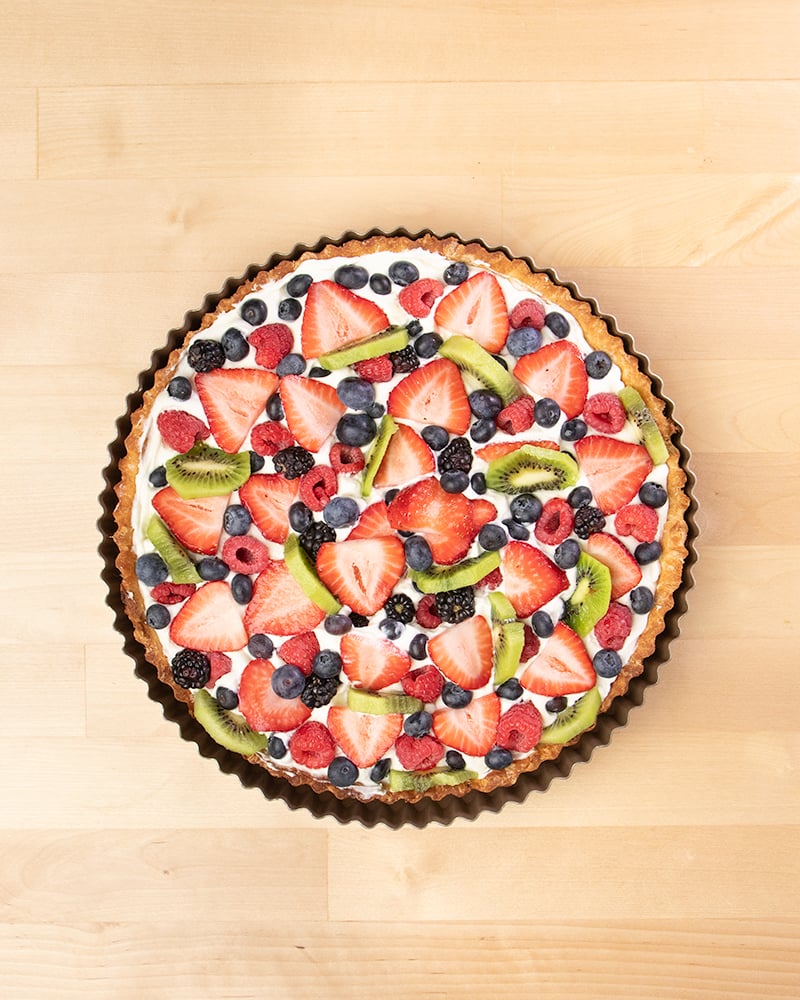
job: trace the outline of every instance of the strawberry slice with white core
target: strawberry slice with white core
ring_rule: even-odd
[[[314,282],[309,288],[303,315],[301,334],[302,353],[307,358],[315,358],[369,338],[389,327],[388,317],[378,305],[329,280]]]
[[[353,684],[371,691],[376,691],[400,681],[411,669],[410,656],[389,640],[378,636],[369,636],[353,632],[349,632],[342,637],[340,649],[344,673]]]
[[[325,612],[306,596],[283,560],[272,560],[256,579],[253,588],[253,595],[245,611],[244,624],[249,635],[265,633],[281,636],[286,636],[314,629],[325,618]]]
[[[278,543],[286,542],[290,529],[288,514],[290,506],[299,498],[299,480],[288,480],[278,473],[253,475],[239,490],[239,496],[259,530],[268,540]]]
[[[387,412],[394,417],[426,424],[442,426],[452,434],[463,435],[469,427],[471,416],[468,398],[459,369],[453,362],[445,358],[440,358],[426,364],[405,376],[390,392],[387,403]]]
[[[569,587],[568,576],[543,552],[534,546],[521,541],[512,541],[504,548],[502,565],[503,581],[503,591],[513,606],[519,618],[528,617]]]
[[[529,662],[520,678],[521,685],[533,693],[550,697],[587,691],[595,686],[597,678],[590,658],[580,637],[562,622],[558,622],[551,636],[543,642],[540,652]]]
[[[492,693],[474,699],[465,708],[440,708],[433,713],[433,731],[437,738],[445,745],[466,754],[474,756],[483,756],[491,749],[495,742],[501,711],[501,701],[496,694]]]
[[[446,336],[459,335],[469,337],[491,353],[496,353],[504,346],[509,332],[509,320],[507,304],[498,280],[489,271],[480,271],[448,293],[440,302],[434,314],[434,323],[438,331]]]
[[[332,706],[328,711],[327,725],[336,742],[343,752],[356,766],[364,768],[370,767],[383,757],[401,733],[403,724],[403,716],[399,714],[373,715],[354,711],[344,706]]]
[[[216,553],[221,532],[224,514],[229,502],[229,496],[221,496],[193,499],[182,499],[173,488],[168,486],[158,491],[153,497],[152,503],[154,508],[180,544],[190,551],[207,555],[212,555]]]
[[[206,583],[195,591],[172,620],[169,631],[170,639],[177,645],[206,652],[218,652],[239,650],[247,644],[249,639],[242,620],[241,607],[234,601],[229,584],[223,580]]]
[[[317,452],[331,436],[341,416],[346,412],[346,408],[339,399],[334,387],[319,380],[297,375],[287,375],[281,380],[280,387],[281,400],[289,428],[296,441],[303,447],[312,452]]]
[[[322,543],[318,553],[316,563],[317,574],[328,589],[355,612],[368,616],[374,614],[383,606],[401,577],[405,567],[405,554],[402,542],[396,537],[378,537]]]
[[[273,690],[271,682],[275,667],[267,659],[254,659],[249,662],[243,671],[239,684],[239,709],[250,727],[257,732],[288,732],[295,729],[309,718],[311,711],[299,698],[287,699],[281,697]]]
[[[387,506],[383,500],[367,506],[361,514],[358,522],[347,536],[348,540],[353,539],[382,537],[395,537],[395,533],[389,522]]]
[[[491,627],[486,619],[480,614],[445,629],[431,637],[428,643],[428,654],[435,664],[446,677],[466,690],[475,690],[485,685],[491,676],[493,665],[493,640]]]
[[[374,487],[387,488],[408,483],[434,471],[435,463],[433,452],[421,437],[407,425],[400,424],[390,440],[383,459],[374,479]]]
[[[575,450],[581,471],[585,475],[597,505],[604,514],[614,513],[634,498],[653,467],[652,459],[644,446],[597,434],[590,435],[575,443]]]
[[[278,376],[271,372],[256,368],[227,369],[221,368],[196,375],[195,384],[212,433],[219,447],[227,452],[235,453],[240,450],[252,427],[263,413],[267,400],[277,389],[279,381]]]
[[[547,344],[532,354],[523,356],[515,365],[513,375],[537,397],[554,399],[568,419],[574,418],[582,412],[588,393],[588,378],[582,355],[577,346],[566,339]]]
[[[598,532],[590,535],[585,544],[586,550],[589,554],[608,567],[611,577],[611,600],[615,601],[638,585],[642,578],[641,568],[625,545],[608,533]]]

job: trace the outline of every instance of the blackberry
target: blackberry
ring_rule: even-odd
[[[389,619],[405,624],[409,624],[414,619],[415,613],[415,607],[411,598],[404,594],[392,594],[384,604],[383,609]]]
[[[457,471],[458,472],[469,473],[472,465],[473,457],[471,447],[468,440],[462,437],[457,437],[450,441],[438,457],[438,468],[440,473]]]
[[[206,373],[224,366],[226,358],[224,348],[219,341],[200,339],[193,342],[189,348],[187,356],[188,363],[196,372]]]
[[[299,535],[299,540],[302,547],[315,562],[321,545],[325,542],[331,542],[336,540],[336,534],[334,529],[324,523],[314,522]]]
[[[442,620],[452,624],[456,624],[470,618],[474,613],[474,592],[472,587],[465,587],[435,594],[435,612]]]
[[[369,623],[368,617],[355,612],[350,612],[349,616],[354,628],[361,628],[366,627]]]
[[[280,473],[288,480],[297,479],[310,470],[315,464],[313,455],[305,449],[299,446],[291,446],[277,452],[273,459],[275,470]]]
[[[340,682],[338,677],[324,678],[312,673],[306,679],[304,688],[300,696],[302,702],[309,708],[317,708],[328,704],[335,695]]]
[[[578,537],[585,540],[588,539],[591,534],[602,531],[605,525],[605,517],[598,508],[586,505],[578,508],[575,512],[573,530]]]
[[[173,679],[180,687],[188,689],[201,689],[207,684],[210,677],[210,660],[205,654],[199,651],[190,649],[182,649],[172,658],[171,665]]]
[[[400,351],[391,352],[388,354],[394,373],[407,373],[413,371],[419,367],[419,358],[413,346],[409,345]]]

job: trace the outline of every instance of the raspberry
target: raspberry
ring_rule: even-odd
[[[288,480],[299,478],[314,466],[314,458],[310,452],[300,446],[294,445],[280,450],[273,458],[273,463],[276,471],[280,473]]]
[[[424,278],[413,282],[402,289],[398,295],[399,303],[406,312],[415,317],[421,318],[429,315],[435,301],[443,292],[443,284],[436,279]]]
[[[300,497],[309,509],[318,512],[322,511],[330,500],[336,495],[338,483],[336,474],[330,466],[318,465],[305,473],[300,480]]]
[[[524,624],[524,640],[522,650],[520,654],[520,662],[525,663],[539,652],[540,643],[539,639],[528,624]]]
[[[198,689],[205,686],[209,679],[211,667],[210,660],[205,653],[191,649],[181,649],[173,658],[171,662],[171,668],[173,679],[180,687],[188,689],[193,688]]]
[[[165,443],[170,447],[181,453],[187,452],[199,440],[204,440],[210,436],[210,430],[203,421],[185,411],[173,410],[162,411],[157,420],[157,426]]]
[[[249,575],[259,573],[266,568],[270,561],[269,553],[265,545],[253,536],[247,535],[229,537],[223,545],[221,556],[223,560],[234,573],[241,573]]]
[[[589,505],[585,505],[578,508],[575,512],[574,517],[573,530],[578,537],[585,540],[588,539],[591,534],[602,531],[605,525],[605,518],[601,511],[597,508]]]
[[[445,681],[442,675],[433,665],[429,665],[412,670],[401,679],[401,683],[404,693],[412,697],[416,697],[426,703],[432,703],[436,701],[441,693]]]
[[[422,597],[417,605],[416,618],[417,623],[424,628],[431,629],[437,628],[442,622],[442,618],[436,613],[435,604],[435,595],[429,594]]]
[[[433,735],[424,735],[420,737],[413,737],[403,734],[396,739],[395,746],[397,756],[401,764],[408,770],[427,770],[435,767],[445,754],[445,747]]]
[[[331,447],[329,459],[334,472],[350,475],[356,474],[364,468],[365,464],[364,456],[360,448],[354,446],[350,446],[337,442]]]
[[[481,579],[476,585],[478,587],[485,587],[490,590],[494,590],[501,586],[503,580],[502,573],[499,567],[498,567]]]
[[[220,652],[209,652],[206,654],[210,663],[210,674],[209,679],[205,686],[208,688],[212,688],[218,679],[231,671],[232,667],[232,663],[231,658],[224,653]]]
[[[632,611],[626,606],[614,601],[606,613],[597,623],[595,627],[595,636],[604,648],[615,650],[621,649],[632,628]]]
[[[196,589],[196,584],[178,584],[167,581],[156,585],[151,592],[151,596],[155,602],[165,605],[172,605],[180,603],[190,596]]]
[[[277,422],[272,421],[256,425],[251,432],[251,445],[253,450],[260,455],[275,456],[279,451],[294,445],[294,440],[288,428]]]
[[[390,352],[389,357],[394,373],[407,373],[413,371],[419,367],[419,358],[413,346],[409,345],[402,350],[394,352]]]
[[[613,434],[619,432],[625,424],[627,418],[624,407],[618,396],[612,393],[599,393],[588,398],[584,407],[583,417],[586,423],[595,430],[602,433]]]
[[[497,745],[507,750],[521,752],[528,752],[534,748],[540,739],[542,731],[542,718],[535,706],[528,702],[521,702],[512,706],[501,716],[498,726],[496,738]]]
[[[354,365],[355,370],[360,377],[367,381],[374,383],[391,381],[394,371],[389,355],[385,354],[378,357],[368,359],[358,362]]]
[[[324,724],[314,721],[309,721],[300,726],[293,734],[289,741],[289,750],[295,762],[304,766],[315,768],[325,768],[330,764],[336,753],[336,745],[332,735]]]
[[[255,360],[259,366],[269,369],[274,369],[277,365],[292,349],[294,340],[293,335],[289,327],[281,323],[275,323],[262,326],[252,332],[249,337],[249,342],[256,349]]]
[[[552,498],[545,503],[540,516],[536,523],[534,531],[535,537],[544,544],[556,546],[565,540],[572,532],[574,520],[574,511],[568,502],[562,498]]]
[[[654,540],[658,529],[659,520],[657,512],[649,506],[638,504],[624,506],[617,512],[615,523],[617,533],[621,536],[631,536],[640,542],[650,542]]]
[[[313,632],[307,631],[298,634],[288,639],[278,648],[278,652],[284,662],[296,665],[307,676],[311,673],[314,658],[320,650],[320,646],[316,636]]]
[[[535,402],[530,396],[522,396],[501,410],[496,419],[497,426],[501,431],[513,435],[529,430],[535,422]]]
[[[512,329],[519,329],[525,327],[531,327],[541,331],[545,324],[545,311],[543,305],[536,300],[529,298],[521,301],[512,309],[510,316],[510,325]]]

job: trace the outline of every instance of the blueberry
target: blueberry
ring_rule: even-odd
[[[504,547],[508,541],[508,537],[505,530],[498,524],[491,523],[483,526],[478,535],[478,540],[481,547],[488,551],[496,551]]]
[[[379,623],[379,628],[388,639],[393,640],[399,638],[403,631],[404,627],[402,622],[390,618],[386,618]]]
[[[347,615],[341,614],[326,615],[323,624],[325,630],[328,634],[337,636],[342,635],[350,631],[353,626],[351,619]]]
[[[441,451],[447,444],[449,440],[449,434],[445,428],[437,425],[427,425],[422,429],[421,434],[423,439],[433,451]]]
[[[427,636],[422,633],[417,633],[410,642],[408,649],[409,655],[416,660],[425,660],[427,653]]]
[[[601,379],[607,375],[611,369],[612,363],[611,359],[607,353],[600,350],[589,353],[585,359],[585,366],[588,377],[595,379]]]
[[[224,709],[229,710],[233,710],[237,708],[239,703],[238,693],[224,686],[217,687],[216,696],[218,704]]]
[[[443,687],[441,695],[443,701],[446,706],[452,708],[462,708],[469,704],[472,700],[473,696],[472,692],[464,689],[451,681],[446,681]]]
[[[246,357],[249,352],[249,343],[237,329],[231,328],[222,335],[221,344],[226,357],[230,361],[236,362],[241,360]]]
[[[637,545],[634,551],[634,556],[640,565],[645,565],[654,562],[660,558],[662,550],[660,543],[656,541],[644,542]]]
[[[153,587],[165,581],[169,574],[167,567],[160,555],[156,553],[148,553],[138,557],[135,566],[136,577],[146,586]]]
[[[653,482],[646,482],[641,487],[638,495],[641,502],[645,505],[652,508],[661,508],[667,501],[667,491],[660,485]]]
[[[274,392],[267,400],[265,411],[270,420],[275,421],[281,421],[284,417],[284,412],[281,399],[279,392]]]
[[[523,689],[518,679],[513,676],[497,687],[496,692],[499,697],[506,700],[517,700],[523,694]]]
[[[545,710],[550,713],[557,714],[564,710],[568,704],[567,696],[561,695],[549,699],[545,704]]]
[[[647,614],[652,609],[654,602],[654,596],[652,591],[645,587],[637,587],[630,592],[630,602],[632,611],[637,614]]]
[[[422,331],[422,323],[417,319],[409,321],[406,325],[406,329],[409,337],[412,338],[418,337]]]
[[[366,286],[369,280],[369,272],[363,266],[356,264],[346,264],[337,268],[333,276],[334,282],[342,287],[352,290],[357,290]]]
[[[181,376],[177,376],[168,383],[167,390],[168,394],[173,398],[185,401],[191,397],[192,391],[192,384],[188,378]]]
[[[370,276],[369,283],[371,289],[375,294],[382,295],[388,295],[391,291],[391,282],[387,276],[379,273],[377,273]]]
[[[367,415],[377,420],[383,416],[386,409],[384,405],[378,402],[374,402],[366,411]]]
[[[556,401],[547,397],[543,397],[536,401],[534,409],[535,420],[538,425],[545,428],[553,427],[559,421],[561,414],[561,409]]]
[[[275,694],[284,699],[292,699],[298,697],[302,692],[305,685],[305,676],[300,668],[292,664],[283,664],[276,668],[271,678],[271,687]]]
[[[301,298],[306,295],[313,281],[311,275],[300,273],[293,276],[287,284],[286,289],[289,296],[296,298]]]
[[[568,335],[569,331],[569,322],[561,313],[555,312],[549,312],[545,317],[545,324],[556,338],[562,339]]]
[[[268,746],[267,744],[268,753],[275,759],[281,759],[287,754],[287,747],[283,739],[275,735],[271,735],[268,739]]]
[[[241,605],[246,605],[251,601],[253,590],[253,585],[249,576],[245,574],[235,574],[231,581],[231,592],[235,602]]]
[[[338,787],[347,787],[353,784],[357,780],[359,772],[357,766],[348,758],[344,756],[337,756],[330,763],[327,773],[328,779],[333,786]]]
[[[470,485],[472,489],[476,494],[481,495],[485,494],[487,491],[487,485],[484,473],[476,472],[470,478]]]
[[[422,710],[413,713],[405,718],[403,729],[406,734],[413,737],[419,737],[425,735],[431,730],[433,722],[432,716],[429,712]]]
[[[157,488],[161,488],[167,485],[166,471],[165,466],[161,465],[153,469],[148,478],[151,485]]]
[[[306,366],[306,361],[302,354],[296,353],[289,353],[280,360],[275,369],[276,373],[282,377],[288,375],[298,375],[304,373]]]
[[[223,528],[226,533],[232,536],[240,536],[246,534],[251,526],[252,520],[248,510],[243,506],[239,504],[231,504],[225,510],[223,516]]]
[[[445,756],[445,761],[448,767],[452,770],[463,770],[466,766],[465,758],[458,752],[454,750],[448,750]]]
[[[554,552],[553,559],[558,567],[565,570],[576,566],[581,552],[580,545],[573,539],[567,539],[558,545]]]
[[[256,658],[269,658],[274,653],[274,644],[271,638],[264,634],[255,634],[250,637],[247,647],[250,654]]]
[[[414,282],[419,279],[419,270],[412,262],[400,260],[391,264],[388,270],[389,278],[396,284],[402,286],[406,286]]]
[[[511,356],[520,357],[531,354],[538,350],[541,344],[541,335],[540,331],[532,327],[523,327],[511,331],[508,336],[506,344],[506,348]]]
[[[577,509],[590,504],[593,498],[591,490],[585,486],[577,486],[571,490],[567,497],[568,502],[573,509]]]
[[[462,262],[452,262],[445,270],[443,274],[443,283],[450,285],[459,285],[467,279],[469,273],[467,265]]]
[[[349,497],[335,496],[327,503],[322,513],[323,521],[334,528],[340,528],[356,524],[360,513],[357,502]]]
[[[221,558],[208,556],[200,559],[196,566],[197,571],[201,578],[206,581],[217,581],[224,580],[230,572],[229,566]]]
[[[429,569],[433,562],[431,550],[427,541],[420,535],[415,534],[407,538],[404,544],[406,562],[411,570],[423,571]]]
[[[440,485],[444,491],[453,494],[461,493],[468,488],[470,482],[469,475],[465,472],[458,470],[444,472],[440,478]]]
[[[593,657],[593,664],[595,671],[599,677],[608,678],[614,678],[619,674],[622,668],[622,661],[619,655],[616,651],[609,649],[600,649]]]
[[[362,378],[351,376],[341,380],[336,389],[339,400],[347,407],[354,410],[366,411],[375,401],[375,388],[373,384]]]
[[[533,614],[531,620],[531,625],[536,635],[542,638],[546,638],[552,635],[555,627],[551,617],[547,612],[539,610]]]
[[[374,439],[377,433],[377,426],[374,419],[363,413],[346,413],[339,421],[336,428],[336,437],[344,444],[359,447],[363,447]]]
[[[249,453],[251,474],[259,472],[265,466],[265,458],[252,450]]]
[[[384,500],[387,505],[391,503],[396,497],[400,492],[399,488],[394,487],[386,491],[384,496]]]
[[[498,394],[488,389],[480,389],[469,393],[468,400],[471,412],[478,418],[486,418],[495,419],[503,408],[503,404],[502,400]]]
[[[414,349],[419,357],[425,359],[432,358],[437,352],[442,343],[442,339],[438,334],[429,332],[421,335],[414,343]]]
[[[147,608],[145,617],[148,625],[155,629],[163,629],[170,623],[171,617],[168,608],[161,604],[156,603],[151,605]]]
[[[294,531],[299,534],[306,530],[313,522],[313,515],[310,509],[301,501],[296,501],[290,506],[288,516],[290,525]]]
[[[512,518],[503,519],[503,524],[505,525],[509,535],[513,540],[527,541],[530,537],[530,531],[522,524],[516,521]]]
[[[560,433],[561,438],[566,441],[572,442],[580,440],[586,435],[588,428],[585,422],[579,418],[574,418],[566,421],[562,426]]]
[[[509,766],[513,760],[513,755],[509,750],[498,747],[494,747],[485,755],[484,760],[486,766],[493,770],[501,770]]]
[[[514,520],[524,524],[532,523],[538,520],[541,515],[543,507],[542,502],[535,495],[528,493],[522,493],[515,496],[510,503],[509,508],[511,516]]]
[[[494,419],[483,418],[474,422],[470,428],[470,438],[477,443],[484,443],[490,440],[497,433],[497,427]]]
[[[333,678],[338,676],[342,667],[342,660],[340,654],[334,650],[324,649],[316,653],[312,662],[312,670],[314,674],[322,678]]]
[[[302,311],[302,304],[295,298],[286,298],[279,303],[278,310],[278,315],[279,319],[289,322],[298,319]]]
[[[387,757],[380,760],[373,766],[370,772],[370,779],[375,782],[378,783],[384,780],[391,767],[391,759]]]
[[[252,326],[257,327],[262,325],[265,321],[267,317],[267,305],[260,299],[255,298],[245,301],[242,305],[241,310],[241,315],[245,322]]]

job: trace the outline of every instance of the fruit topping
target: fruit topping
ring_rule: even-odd
[[[172,586],[185,585],[192,586],[200,582],[201,578],[195,565],[162,520],[154,514],[147,525],[146,532],[148,540],[152,543],[170,576]],[[183,525],[190,534],[196,530],[198,540],[206,542],[208,526],[205,522],[205,513],[173,510],[173,518]],[[210,534],[215,530],[216,519],[212,516]],[[176,497],[173,506],[187,503]],[[162,506],[166,508],[169,504],[162,498]],[[153,598],[157,601],[161,600],[153,591]],[[165,601],[162,603],[175,603],[175,601]],[[213,505],[217,500],[211,500]]]
[[[300,498],[311,511],[319,512],[323,510],[332,497],[336,495],[338,484],[336,472],[330,466],[322,465],[317,465],[302,475],[300,482]]]
[[[426,594],[435,594],[479,584],[500,566],[500,553],[495,551],[482,554],[448,566],[436,565],[424,570],[416,571],[412,569],[411,578],[418,589]]]
[[[584,552],[580,555],[576,567],[576,582],[574,590],[565,601],[563,621],[581,637],[588,635],[602,616],[607,612],[611,598],[612,590],[611,573],[606,565]]]
[[[251,474],[249,453],[231,454],[220,449],[214,448],[202,442],[198,442],[187,453],[176,455],[165,463],[167,482],[179,496],[185,499],[206,498],[216,496],[227,496],[246,482]]]
[[[194,593],[197,584],[191,583],[177,583],[169,581],[165,581],[156,585],[152,590],[151,595],[153,600],[163,605],[173,605],[181,603]]]
[[[259,473],[251,477],[239,490],[239,498],[261,533],[269,540],[278,543],[285,542],[289,532],[289,511],[299,496],[299,482],[295,479],[289,479],[278,473],[266,474]]]
[[[598,689],[594,687],[572,704],[560,709],[555,721],[544,729],[539,742],[546,745],[567,743],[579,735],[594,723],[602,700]]]
[[[366,340],[389,327],[388,318],[378,305],[331,281],[325,280],[314,282],[310,287],[303,316],[301,332],[302,351],[306,358],[319,358],[324,367],[328,367],[323,357],[346,346]]]
[[[294,339],[291,329],[283,323],[274,323],[261,326],[251,332],[248,339],[250,344],[255,350],[255,359],[257,364],[265,369],[275,369],[280,361],[292,350]]]
[[[534,530],[535,537],[544,545],[557,546],[571,534],[574,520],[574,516],[572,508],[568,502],[562,498],[551,498],[544,504]]]
[[[640,542],[652,542],[655,538],[658,530],[659,520],[658,515],[652,507],[642,504],[633,504],[621,508],[617,513],[615,519],[615,526],[617,534],[621,536],[631,536]]]
[[[190,551],[211,555],[216,553],[225,510],[227,506],[227,496],[213,496],[194,499],[184,499],[171,487],[166,487],[154,495],[152,502],[157,513],[180,544]],[[186,579],[177,582],[197,582],[197,579]],[[159,530],[154,524],[153,531]]]
[[[359,767],[371,767],[389,750],[402,731],[403,719],[402,714],[371,714],[354,711],[348,707],[334,706],[328,712],[328,726],[333,737],[338,745],[352,762]]]
[[[166,445],[180,453],[188,452],[194,444],[209,437],[211,432],[207,426],[196,417],[184,411],[176,410],[165,410],[157,417],[157,427]]]
[[[473,616],[429,638],[428,652],[431,659],[447,678],[464,689],[472,691],[484,686],[491,676],[493,665],[493,647],[492,630],[487,620],[481,616]]]
[[[585,365],[588,377],[594,379],[602,379],[608,374],[612,366],[612,362],[610,356],[605,352],[601,350],[596,350],[588,354],[585,359]]]
[[[543,725],[541,716],[535,706],[529,702],[524,702],[513,705],[501,715],[498,725],[495,741],[498,746],[509,751],[525,753],[530,752],[538,744],[542,731]]]
[[[369,280],[369,273],[366,268],[361,265],[355,264],[346,264],[338,267],[334,273],[333,278],[335,283],[351,290],[357,290],[366,286]]]
[[[615,512],[628,503],[636,496],[642,484],[652,469],[653,464],[645,447],[602,435],[591,435],[576,442],[575,449],[578,461],[600,510],[606,515]]]
[[[580,507],[576,510],[573,525],[573,530],[578,537],[585,540],[594,534],[602,531],[605,526],[605,518],[601,511],[595,507],[586,505]]]
[[[656,509],[664,506],[667,502],[668,497],[667,492],[662,485],[652,482],[645,482],[639,490],[639,498],[644,505]]]
[[[278,695],[273,689],[272,680],[275,670],[274,666],[266,659],[253,659],[244,669],[239,685],[239,708],[252,729],[259,732],[288,732],[305,722],[311,714],[310,709],[298,698],[287,699]]]
[[[605,648],[600,650],[593,656],[593,665],[596,672],[597,676],[610,679],[616,677],[621,671],[623,663],[620,657],[615,650]]]
[[[316,721],[309,721],[302,724],[291,737],[289,741],[289,750],[295,762],[306,767],[319,769],[328,767],[335,757],[336,747],[333,736],[325,725]]]
[[[321,623],[326,612],[307,596],[283,560],[273,560],[256,578],[253,589],[253,597],[245,612],[244,623],[248,634],[265,633],[280,636],[287,636],[314,628]]]
[[[428,770],[436,766],[445,755],[445,747],[435,737],[429,734],[418,737],[413,737],[406,734],[402,734],[396,739],[395,748],[400,763],[409,771],[422,770]]]
[[[641,441],[647,450],[654,464],[661,464],[667,461],[669,454],[666,444],[654,419],[639,393],[633,387],[625,386],[619,393],[619,397],[629,417],[639,431]]]
[[[481,756],[487,753],[495,743],[501,709],[500,699],[492,693],[471,700],[469,704],[461,708],[443,708],[433,712],[433,727],[435,736],[445,745],[463,753],[476,756]]]
[[[602,646],[616,651],[621,649],[632,628],[632,612],[627,606],[614,602],[609,607],[608,611],[597,623],[595,627],[595,635]]]
[[[577,482],[578,474],[578,466],[568,453],[531,445],[525,445],[490,461],[486,474],[487,487],[503,493],[525,493],[535,490],[559,490],[568,488]]]
[[[303,447],[312,452],[317,452],[329,438],[346,408],[340,400],[334,387],[323,382],[298,375],[288,375],[281,381],[281,398],[289,428],[295,440]]]
[[[437,592],[434,597],[434,602],[433,606],[434,612],[439,619],[452,624],[460,623],[471,617],[474,613],[474,593],[471,587],[466,586],[442,592]]]
[[[462,437],[456,437],[451,440],[438,456],[438,468],[440,473],[459,471],[466,473],[470,472],[473,460],[472,450],[469,441]]]
[[[254,368],[238,368],[234,369],[220,369],[196,376],[196,387],[211,430],[217,443],[224,451],[235,453],[241,448],[255,422],[264,410],[267,401],[277,388],[279,378],[273,373]]]
[[[501,410],[496,419],[497,428],[507,434],[514,435],[529,430],[535,423],[535,402],[530,396],[521,396]]]
[[[542,330],[545,324],[545,309],[541,302],[531,297],[520,301],[512,310],[510,314],[510,326],[515,329],[529,327],[538,331]]]
[[[341,606],[335,596],[324,586],[319,577],[311,557],[302,546],[298,535],[289,535],[285,542],[284,553],[286,564],[290,572],[308,598],[329,615],[336,615]]]
[[[595,686],[596,676],[592,663],[579,636],[562,621],[556,625],[553,635],[542,646],[540,651],[528,664],[520,677],[521,685],[532,692],[549,697],[586,691]]]
[[[391,362],[388,356],[389,352],[401,351],[408,345],[409,335],[407,327],[395,325],[376,335],[360,342],[320,356],[318,360],[322,367],[331,371],[350,366],[354,366],[359,377],[371,382],[388,381],[394,371],[390,366],[387,377],[370,377],[366,372],[373,372],[383,376]]]
[[[341,655],[344,672],[353,684],[375,691],[400,681],[411,669],[411,660],[407,654],[388,639],[354,633],[349,633],[341,639]]]
[[[205,583],[195,591],[177,613],[170,626],[170,639],[177,645],[206,652],[239,650],[247,646],[248,636],[243,623],[239,605],[234,601],[229,585],[223,581]]]
[[[394,374],[394,369],[391,360],[387,353],[374,358],[366,359],[355,363],[354,367],[359,377],[372,383],[381,383],[391,381]]]
[[[610,393],[599,393],[588,398],[583,411],[583,417],[589,426],[600,433],[611,434],[617,433],[625,426],[626,420],[625,410],[617,395]]]
[[[413,346],[414,345],[410,345],[399,351],[391,352],[388,356],[392,365],[393,373],[398,374],[411,372],[419,368],[420,363],[419,358]]]
[[[385,488],[403,485],[428,474],[435,470],[435,462],[432,451],[421,437],[408,426],[394,424],[396,429],[389,439],[373,481],[374,487]],[[386,416],[383,421],[394,423],[391,417]],[[374,457],[370,454],[370,471]]]
[[[206,653],[193,649],[183,649],[177,652],[171,662],[171,671],[173,679],[177,685],[185,689],[200,689],[204,687],[210,676],[210,661]]]
[[[267,737],[262,734],[253,732],[239,713],[231,711],[224,707],[219,697],[215,698],[205,690],[200,690],[194,695],[193,712],[196,719],[216,742],[227,749],[246,755],[254,754],[267,748]]]
[[[278,653],[285,662],[297,666],[306,676],[311,673],[314,660],[320,650],[319,642],[314,632],[306,631],[290,637],[278,647]]]
[[[251,447],[259,455],[275,456],[278,452],[294,445],[294,440],[287,427],[280,423],[271,421],[254,426],[251,433]]]
[[[334,541],[336,537],[335,529],[323,523],[314,522],[301,532],[299,536],[299,540],[301,545],[311,558],[315,562],[320,548],[323,543]]]
[[[310,708],[319,708],[330,703],[336,695],[340,682],[338,677],[325,678],[312,674],[306,678],[300,697],[303,703]]]
[[[569,585],[567,575],[539,549],[525,542],[512,540],[503,550],[502,565],[504,580],[504,592],[520,618],[528,617],[564,591]]]
[[[405,565],[405,556],[402,542],[397,537],[377,537],[360,539],[348,539],[338,542],[326,542],[320,547],[316,561],[319,577],[329,590],[338,597],[341,602],[360,614],[369,615],[375,614],[384,604],[402,575]]]
[[[441,296],[444,290],[442,283],[434,279],[426,278],[417,280],[405,286],[399,294],[399,303],[406,312],[415,317],[421,318],[429,315],[437,298]]]
[[[523,356],[514,367],[514,375],[521,382],[537,397],[545,397],[555,400],[568,419],[578,417],[584,408],[588,392],[588,381],[585,366],[579,349],[568,340],[546,344],[534,353]]]
[[[499,351],[505,343],[510,328],[506,301],[499,283],[489,271],[480,271],[456,287],[439,302],[434,315],[434,324],[440,332],[449,336],[460,335],[472,339],[491,353]]]
[[[470,411],[468,399],[458,367],[446,358],[438,358],[405,376],[389,393],[387,408],[392,416],[423,423],[441,425],[451,433],[461,435],[468,430],[470,419]]]
[[[196,339],[190,345],[187,354],[187,361],[190,367],[197,372],[204,373],[220,368],[224,365],[226,359],[224,349],[219,341],[207,339]]]
[[[440,696],[444,681],[442,674],[431,663],[411,671],[401,679],[403,690],[408,696],[419,699],[423,703],[430,704],[436,701]]]

